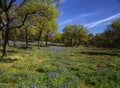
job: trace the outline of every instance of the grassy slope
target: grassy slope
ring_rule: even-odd
[[[31,49],[13,48],[9,48],[9,53],[8,57],[3,58],[3,60],[1,56],[0,69],[0,87],[3,88],[54,88],[120,88],[120,50],[106,50],[95,48],[85,48],[81,47],[77,48],[76,47],[72,48],[50,47],[43,47],[39,50],[35,47]]]

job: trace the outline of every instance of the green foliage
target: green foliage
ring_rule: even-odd
[[[33,31],[33,29],[34,22],[32,21],[36,20],[32,18],[34,17],[37,17],[37,19],[41,18],[44,18],[44,22],[43,19],[42,20],[44,25],[41,25],[38,21],[38,19],[37,21],[41,26],[40,30],[44,29],[49,30],[57,29],[57,28],[56,24],[57,26],[56,20],[55,20],[58,14],[58,12],[56,8],[56,5],[53,3],[59,2],[59,0],[56,1],[52,0],[25,0],[19,1],[19,4],[16,4],[16,0],[3,0],[5,1],[0,1],[0,30],[4,30],[5,34],[4,37],[5,37],[4,41],[5,41],[3,45],[4,45],[3,50],[3,56],[6,56],[7,54],[7,46],[9,41],[10,31],[10,30],[19,28],[24,27],[22,26],[29,28],[27,27],[32,27],[31,29],[33,33],[34,32],[36,31]],[[26,30],[25,36],[26,42],[26,48],[28,44],[28,32],[27,34],[28,29],[27,29]],[[14,40],[16,40],[15,35],[14,33]],[[27,19],[26,27],[25,24],[25,23]],[[32,35],[36,33],[31,34],[32,38],[33,37]],[[11,33],[14,32],[13,30]],[[38,40],[40,40],[39,37]],[[37,26],[39,25],[35,25]],[[34,27],[36,28],[38,27]],[[31,32],[31,31],[28,31],[30,32]],[[41,37],[41,34],[40,35]]]
[[[102,33],[100,33],[95,36],[94,37],[91,41],[93,43],[91,44],[99,47],[115,48],[120,48],[120,20],[119,19],[113,22],[109,25],[107,26],[106,30]]]
[[[87,29],[83,28],[85,27],[81,25],[69,25],[67,26],[63,29],[63,35],[64,43],[67,47],[68,46],[81,45],[86,43],[87,40],[85,39],[87,39],[86,34],[87,33]]]
[[[52,35],[50,39],[51,42],[56,43],[63,43],[62,38],[63,34],[61,33],[57,33],[53,35]]]
[[[106,38],[105,40],[107,44],[106,45],[110,46],[108,47],[113,47],[120,48],[120,40],[119,42],[120,34],[120,20],[117,20],[115,21],[111,24],[109,25],[107,29],[106,29],[104,33]],[[108,36],[108,34],[109,34],[109,35]]]

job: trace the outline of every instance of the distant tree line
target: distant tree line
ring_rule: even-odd
[[[91,45],[99,47],[110,48],[120,48],[120,19],[117,20],[113,22],[109,25],[108,25],[103,33],[96,34],[92,39],[91,41]]]
[[[75,46],[83,45],[88,46],[89,42],[89,35],[90,35],[87,29],[82,25],[68,25],[66,26],[65,26],[62,32],[63,33],[58,33],[52,36],[50,40],[52,42],[57,43],[61,43],[65,45],[66,46],[72,46],[70,47]]]
[[[103,33],[99,33],[95,35],[91,33],[89,33],[87,29],[84,26],[80,25],[68,25],[64,27],[66,28],[64,28],[62,33],[60,35],[60,33],[53,36],[54,37],[50,40],[53,42],[58,42],[62,43],[66,46],[79,46],[77,45],[93,46],[107,48],[120,48],[120,19],[116,20],[115,21],[108,25],[107,26],[104,32]]]

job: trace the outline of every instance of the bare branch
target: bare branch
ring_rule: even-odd
[[[29,15],[34,14],[38,11],[32,11],[34,12],[27,13],[24,18],[21,25],[13,27],[9,28],[11,29],[20,28],[23,26],[24,26],[26,20]]]
[[[10,27],[10,29],[21,28],[23,25],[24,27],[25,22],[27,19],[29,15],[36,14],[37,13],[41,15],[42,17],[44,14],[43,10],[42,12],[41,10],[40,13],[39,10],[35,11],[27,13],[26,14],[23,19],[21,25],[12,27]],[[12,20],[12,21],[16,18],[14,18],[10,20]],[[47,10],[46,8],[45,10]]]
[[[11,0],[6,10],[8,11],[11,7],[12,5],[16,0]]]

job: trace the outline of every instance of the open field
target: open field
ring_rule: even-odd
[[[1,56],[0,61],[0,88],[120,88],[120,50],[112,49],[105,49],[90,47],[92,48],[84,47],[61,47],[52,46],[48,47],[42,47],[39,51],[36,46],[30,49],[24,49],[19,47],[15,48],[12,48],[14,47],[8,49],[9,52],[7,57],[3,58]]]
[[[104,1],[98,0],[0,0],[0,88],[120,88],[120,0],[102,0]]]

